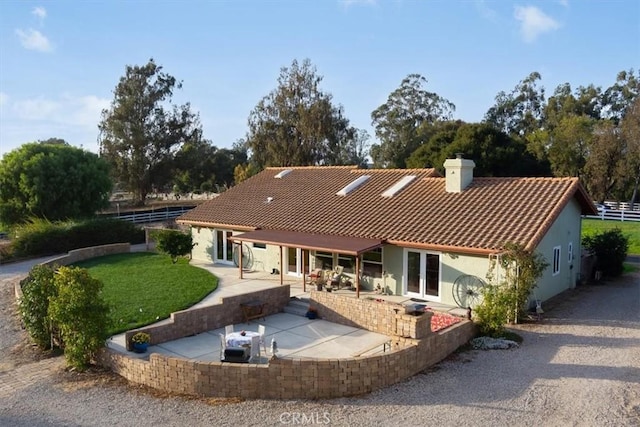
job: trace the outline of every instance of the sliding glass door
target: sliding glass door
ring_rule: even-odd
[[[404,273],[403,275],[405,292],[407,296],[423,299],[440,300],[440,265],[439,254],[435,254],[420,250],[406,249],[404,255]]]

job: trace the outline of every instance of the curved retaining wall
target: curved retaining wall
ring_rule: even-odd
[[[476,327],[469,321],[463,321],[441,332],[430,334],[424,338],[415,340],[405,338],[401,339],[406,346],[379,355],[344,359],[286,359],[272,358],[268,364],[241,364],[193,361],[156,354],[150,354],[149,361],[133,358],[106,348],[100,355],[101,362],[131,382],[174,393],[213,397],[232,397],[274,399],[311,399],[341,397],[368,393],[404,380],[440,361],[474,336]]]
[[[113,254],[130,252],[131,248],[130,243],[118,243],[78,249],[70,251],[66,254],[39,264],[42,265],[53,266],[58,265],[67,265],[84,260]],[[15,296],[18,299],[22,297],[22,291],[20,283],[18,281],[14,287]]]

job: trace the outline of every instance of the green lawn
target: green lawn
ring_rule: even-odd
[[[588,219],[582,219],[582,236],[593,235],[603,231],[618,228],[622,231],[623,234],[629,238],[629,245],[628,254],[640,254],[640,222],[636,222],[626,221],[628,222],[606,220]]]
[[[218,278],[205,270],[189,265],[187,259],[181,258],[173,265],[169,256],[153,253],[126,253],[106,256],[92,259],[74,265],[88,269],[91,275],[104,283],[103,295],[105,300],[111,307],[111,317],[115,323],[110,328],[110,335],[152,323],[159,319],[167,318],[173,312],[187,308],[200,301],[208,294],[217,288]]]

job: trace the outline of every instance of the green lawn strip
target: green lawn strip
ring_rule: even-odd
[[[603,220],[591,219],[582,219],[582,237],[595,234],[617,228],[621,230],[623,234],[629,238],[629,245],[628,254],[640,254],[640,222]]]
[[[101,257],[77,263],[76,266],[88,269],[91,275],[104,283],[103,295],[111,310],[111,317],[114,323],[109,330],[111,335],[146,325],[167,317],[173,312],[187,308],[202,300],[208,294],[217,288],[218,279],[208,271],[189,265],[188,260],[181,258],[173,265],[169,256],[153,253],[127,253]]]

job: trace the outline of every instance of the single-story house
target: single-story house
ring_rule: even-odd
[[[242,263],[245,269],[272,272],[303,278],[315,269],[332,269],[338,266],[357,283],[358,289],[382,289],[385,293],[454,305],[454,284],[485,279],[492,263],[500,254],[507,242],[517,243],[544,256],[549,265],[535,290],[535,298],[543,301],[575,285],[579,278],[581,245],[581,215],[597,213],[595,207],[577,178],[482,178],[473,176],[474,161],[459,157],[445,161],[445,177],[440,176],[435,169],[360,169],[354,166],[330,167],[270,167],[179,217],[177,222],[191,226],[195,245],[192,258],[223,264]]]

